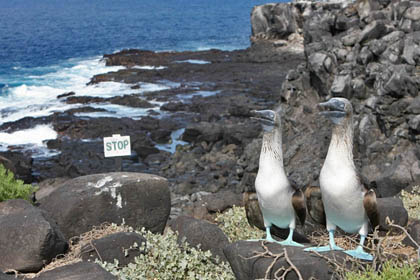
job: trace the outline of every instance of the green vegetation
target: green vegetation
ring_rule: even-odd
[[[216,220],[218,222],[218,226],[222,229],[229,239],[231,243],[240,240],[256,239],[260,239],[265,236],[264,232],[254,227],[250,226],[247,220],[246,215],[245,208],[241,207],[233,206],[233,208],[227,210],[223,213],[217,215]]]
[[[177,241],[177,235],[169,229],[164,235],[156,234],[143,230],[138,232],[145,237],[148,245],[138,248],[146,253],[137,257],[134,262],[125,267],[119,268],[118,262],[101,264],[103,267],[122,280],[147,279],[172,279],[176,280],[189,279],[228,279],[235,279],[232,271],[229,265],[223,262],[214,263],[211,259],[211,255],[210,251],[203,251],[199,249],[190,247],[185,241],[180,244]]]
[[[404,205],[408,212],[410,218],[419,219],[420,219],[420,186],[414,186],[411,192],[408,192],[403,190],[401,193],[401,197],[403,201]]]
[[[419,264],[409,264],[399,265],[394,262],[389,261],[384,264],[382,272],[374,271],[372,267],[369,267],[366,272],[355,272],[347,273],[346,276],[347,280],[416,280],[419,275],[419,268],[420,270]]]
[[[0,202],[7,200],[14,199],[20,199],[31,200],[31,194],[37,189],[32,186],[28,184],[24,184],[22,180],[15,179],[12,171],[6,169],[1,163],[0,165]]]

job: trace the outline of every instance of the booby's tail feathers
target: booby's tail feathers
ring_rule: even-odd
[[[371,189],[366,192],[364,196],[363,203],[366,213],[369,219],[371,225],[374,230],[376,228],[375,227],[379,225],[379,213],[377,207],[376,195],[374,191]]]
[[[306,211],[305,198],[303,193],[301,189],[295,191],[292,197],[292,204],[295,212],[302,226],[304,225],[306,217]]]
[[[312,219],[322,225],[326,226],[326,217],[322,200],[322,196],[321,192],[320,187],[316,186],[308,186],[305,191],[306,202],[307,206],[308,212]]]

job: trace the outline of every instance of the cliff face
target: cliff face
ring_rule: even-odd
[[[251,39],[254,46],[264,43],[274,45],[278,44],[279,40],[285,40],[286,44],[290,44],[293,38],[302,37],[306,62],[290,72],[280,94],[287,107],[286,125],[288,142],[285,148],[288,152],[289,170],[295,172],[298,181],[305,184],[317,179],[328,145],[330,129],[329,124],[316,115],[316,103],[334,96],[342,96],[351,100],[355,111],[355,158],[363,175],[367,178],[372,187],[376,187],[380,196],[388,196],[395,195],[403,188],[420,183],[420,98],[419,94],[420,82],[420,1],[360,0],[355,2],[329,3],[302,2],[287,4],[269,4],[255,7],[251,15],[253,35]],[[319,162],[313,164],[314,158],[319,158]]]

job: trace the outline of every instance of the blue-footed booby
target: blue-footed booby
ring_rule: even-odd
[[[379,222],[379,217],[376,202],[376,193],[372,190],[367,190],[363,184],[354,164],[353,157],[353,109],[351,104],[346,98],[332,98],[328,101],[318,105],[324,109],[321,113],[333,123],[333,128],[331,140],[326,158],[320,173],[319,181],[326,218],[326,226],[329,233],[329,246],[306,248],[305,251],[316,251],[320,252],[334,250],[344,250],[334,243],[334,232],[337,226],[349,233],[359,233],[361,237],[359,246],[354,250],[348,250],[344,252],[356,258],[367,260],[373,260],[373,256],[367,253],[363,249],[363,245],[368,232],[369,221],[374,228]]]
[[[260,207],[263,215],[264,225],[266,229],[266,240],[270,242],[276,242],[283,245],[298,246],[303,246],[293,240],[293,233],[296,226],[296,217],[298,217],[303,226],[306,214],[306,209],[303,192],[290,183],[286,175],[283,164],[282,139],[281,112],[281,108],[279,107],[274,111],[270,110],[252,111],[254,118],[262,122],[264,130],[262,144],[259,161],[259,168],[255,183],[255,187]],[[289,234],[286,240],[279,242],[274,240],[271,235],[270,229],[272,225],[282,228],[289,228]]]

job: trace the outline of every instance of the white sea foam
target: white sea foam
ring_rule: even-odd
[[[222,91],[218,90],[216,91],[200,91],[194,92],[190,94],[179,94],[177,95],[180,99],[187,100],[185,99],[190,99],[195,96],[206,97],[208,97],[216,95]]]
[[[133,90],[131,84],[112,82],[103,82],[88,86],[87,84],[94,75],[124,69],[122,66],[107,67],[99,56],[88,60],[69,60],[61,65],[53,65],[45,67],[27,68],[15,68],[19,75],[14,76],[16,80],[7,80],[9,84],[24,83],[18,86],[2,88],[0,98],[0,123],[11,122],[27,117],[41,117],[83,106],[82,104],[67,104],[61,99],[57,99],[58,95],[71,91],[75,92],[76,96],[110,97],[164,90],[181,86],[180,84],[167,81],[160,81],[156,84],[148,83],[138,83],[139,88]],[[58,134],[49,126],[38,126],[31,129],[10,133],[0,132],[0,149],[4,150],[13,145],[24,146],[25,149],[37,150],[38,156],[53,155],[56,151],[50,151],[41,143],[47,139],[55,139]],[[129,117],[135,119],[139,119],[143,116],[147,115],[149,110],[159,111],[162,102],[152,102],[156,107],[146,109],[110,104],[89,104],[90,106],[107,110],[102,112],[80,113],[75,115],[85,117]],[[164,67],[140,66],[144,69],[164,69]]]
[[[44,146],[43,141],[57,138],[57,132],[53,129],[51,125],[38,125],[33,128],[17,131],[12,133],[0,132],[0,143],[8,145],[28,145],[26,144],[33,145]]]
[[[81,117],[88,117],[92,118],[103,117],[107,117],[120,118],[129,117],[133,119],[139,119],[143,116],[148,115],[148,110],[159,110],[160,106],[158,106],[151,108],[137,108],[120,105],[114,104],[103,103],[99,104],[100,103],[89,104],[92,108],[103,109],[107,111],[89,112],[77,113],[74,115]]]
[[[165,66],[140,66],[136,65],[136,66],[131,67],[131,69],[135,69],[148,70],[162,70],[168,68]]]
[[[155,145],[157,149],[158,149],[170,152],[171,153],[175,153],[177,145],[183,145],[187,144],[187,142],[180,140],[180,138],[184,132],[185,130],[184,128],[173,131],[171,134],[171,143],[167,144],[159,144]]]
[[[140,89],[132,89],[130,84],[111,82],[104,82],[88,86],[86,85],[94,75],[124,69],[122,66],[115,66],[109,67],[98,57],[80,61],[69,60],[66,67],[51,66],[46,68],[48,73],[42,74],[37,74],[43,72],[41,68],[33,70],[34,75],[25,76],[25,84],[15,87],[8,88],[3,90],[6,94],[0,95],[0,124],[6,122],[18,120],[25,117],[38,117],[51,115],[55,112],[60,112],[82,106],[79,104],[66,104],[61,100],[57,99],[58,95],[71,91],[75,92],[77,96],[111,97],[135,93],[140,93],[163,90],[173,87],[173,85],[162,83],[164,84],[140,83]],[[128,117],[130,116],[124,107],[119,108],[124,110],[119,115]],[[25,73],[30,71],[32,69],[25,69]],[[132,111],[137,115],[137,110]]]
[[[198,64],[210,64],[211,62],[203,60],[187,59],[189,60],[175,61],[177,63],[183,63]]]
[[[46,146],[45,141],[55,139],[57,138],[57,132],[53,129],[51,125],[38,125],[33,128],[17,131],[12,133],[0,132],[0,151],[6,151],[9,146],[21,146],[20,150],[21,149],[25,150],[29,150],[33,152],[32,156],[35,158],[38,157],[47,157],[59,154],[59,152],[54,150],[49,150]]]

